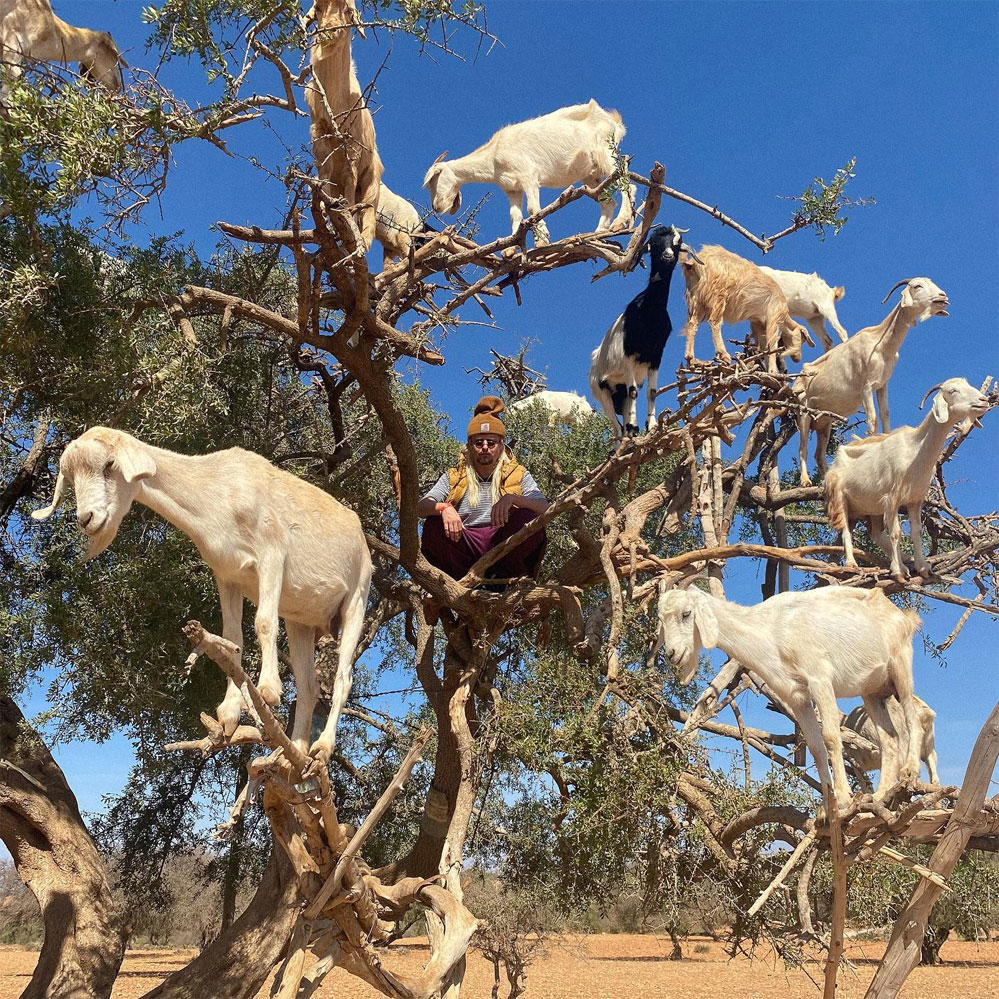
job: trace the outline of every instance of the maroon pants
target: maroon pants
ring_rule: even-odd
[[[422,535],[421,549],[428,562],[459,580],[483,554],[501,543],[538,515],[521,507],[510,510],[507,524],[498,527],[487,525],[463,529],[458,541],[451,541],[445,534],[442,517],[434,515],[425,519]],[[546,532],[542,529],[526,539],[487,570],[487,575],[492,578],[509,578],[534,575],[538,565],[546,539]]]

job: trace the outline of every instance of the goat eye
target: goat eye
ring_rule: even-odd
[[[691,614],[691,612],[689,609],[682,612],[682,620],[686,620],[690,618]]]
[[[110,474],[114,466],[114,459],[109,459],[106,463],[103,469],[103,473],[106,477]]]

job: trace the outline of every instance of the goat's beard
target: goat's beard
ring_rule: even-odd
[[[117,509],[112,508],[108,510],[107,518],[101,530],[89,536],[89,546],[81,561],[87,562],[93,559],[107,549],[116,536],[123,518],[128,511],[127,505],[124,509]]]
[[[97,534],[89,536],[89,545],[87,551],[83,557],[82,561],[87,562],[91,560],[108,548],[117,533],[118,523],[115,522],[110,524]]]
[[[677,670],[680,683],[685,686],[691,682],[696,674],[699,664],[699,654],[696,649],[692,649],[690,654],[679,664]]]

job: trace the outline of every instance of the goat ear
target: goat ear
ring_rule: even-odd
[[[648,655],[646,665],[648,669],[654,669],[658,654],[665,642],[664,627],[661,620],[660,620],[654,634],[651,648]]]
[[[947,424],[949,417],[949,408],[942,392],[939,392],[936,396],[933,403],[932,412],[933,417],[939,424]]]
[[[711,649],[717,645],[718,637],[718,628],[716,616],[710,606],[705,601],[698,601],[694,611],[694,621],[704,648]]]
[[[833,289],[833,295],[834,301],[838,301],[842,299],[845,295],[845,287],[841,286],[838,286]]]
[[[123,442],[116,445],[114,449],[115,459],[122,471],[123,476],[126,482],[131,483],[155,475],[157,470],[153,457],[146,451]]]
[[[50,517],[54,513],[60,502],[65,488],[65,478],[64,473],[60,470],[57,476],[53,498],[49,506],[32,511],[31,515],[34,520],[44,520]]]
[[[801,333],[803,340],[807,342],[810,346],[815,347],[816,345],[809,331],[804,325],[800,326]]]

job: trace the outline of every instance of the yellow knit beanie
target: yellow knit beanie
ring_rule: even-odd
[[[505,426],[498,416],[504,411],[504,403],[500,398],[493,396],[484,396],[476,404],[473,417],[468,426],[467,433],[468,438],[480,434],[495,434],[505,437],[506,432]]]

